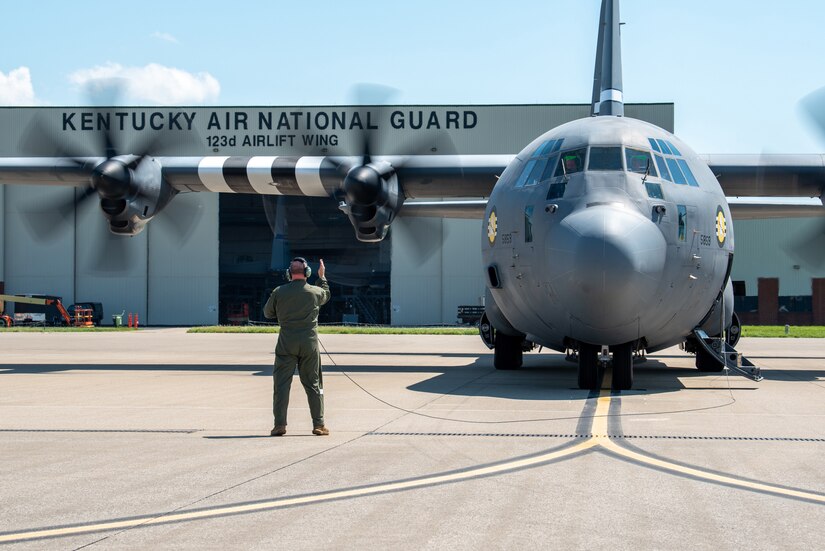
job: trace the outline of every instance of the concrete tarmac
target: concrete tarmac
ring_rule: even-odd
[[[133,333],[0,333],[0,543],[15,548],[351,549],[356,548],[472,549],[561,548],[821,549],[825,522],[825,340],[744,338],[739,348],[764,370],[760,384],[737,376],[698,373],[691,357],[675,347],[652,355],[636,369],[635,390],[615,394],[577,390],[575,366],[556,353],[526,354],[523,370],[502,372],[492,368],[492,356],[477,337],[322,335],[328,437],[313,437],[305,395],[296,377],[292,389],[287,436],[270,439],[274,335],[187,334],[181,329],[148,329]]]

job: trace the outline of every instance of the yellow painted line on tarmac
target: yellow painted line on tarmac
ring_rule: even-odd
[[[640,463],[650,465],[671,472],[690,476],[699,479],[751,490],[776,494],[788,497],[813,501],[825,504],[825,495],[790,489],[764,483],[746,481],[696,468],[684,466],[625,448],[609,438],[607,432],[607,419],[611,397],[608,391],[602,390],[599,397],[592,432],[594,439],[597,439],[597,445],[616,454]]]
[[[595,439],[590,438],[574,446],[530,457],[454,473],[435,475],[418,479],[380,484],[373,486],[360,488],[337,490],[310,496],[282,498],[251,504],[220,507],[206,510],[168,514],[155,517],[93,523],[71,527],[27,531],[0,535],[0,543],[16,542],[40,538],[71,536],[99,531],[119,530],[174,522],[189,521],[227,515],[256,512],[294,506],[307,505],[331,500],[361,497],[381,493],[415,489],[420,487],[460,481],[476,477],[495,475],[570,456],[594,447],[598,444]]]

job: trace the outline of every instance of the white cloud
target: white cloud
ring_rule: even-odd
[[[29,67],[20,67],[10,71],[7,75],[0,71],[0,105],[35,105],[36,103]]]
[[[199,104],[215,102],[220,94],[220,85],[217,79],[207,72],[192,73],[179,69],[152,63],[142,67],[125,67],[116,63],[108,63],[103,65],[76,71],[69,75],[69,80],[74,84],[94,92],[115,87],[125,96],[120,100],[166,105]]]
[[[179,42],[177,38],[171,34],[165,32],[155,31],[151,36],[154,38],[164,41],[172,43],[177,43]]]

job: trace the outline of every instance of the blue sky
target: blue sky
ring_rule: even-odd
[[[198,2],[142,0],[134,3],[94,2],[17,2],[4,6],[0,48],[0,104],[78,105],[89,102],[83,83],[98,75],[130,79],[128,104],[251,105],[317,105],[351,103],[353,85],[365,82],[383,83],[400,91],[392,100],[401,104],[582,103],[590,100],[599,0],[386,2]],[[760,2],[737,0],[625,0],[621,3],[625,101],[676,103],[676,133],[700,153],[825,153],[825,135],[818,132],[800,107],[800,99],[825,85],[825,56],[810,44],[819,44],[825,19],[825,1],[789,0],[768,7]]]

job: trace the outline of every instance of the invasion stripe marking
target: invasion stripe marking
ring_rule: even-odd
[[[299,158],[295,170],[298,185],[303,193],[308,196],[326,197],[330,196],[324,187],[320,174],[320,167],[325,157],[309,156]]]
[[[277,157],[273,156],[256,156],[249,159],[247,166],[247,177],[251,186],[257,193],[271,195],[281,195],[282,193],[275,184],[273,177],[272,168]]]
[[[223,164],[223,175],[226,182],[232,190],[238,193],[254,193],[257,191],[251,186],[247,174],[247,167],[250,157],[232,156]]]
[[[296,177],[296,165],[299,158],[295,156],[279,156],[275,158],[271,167],[271,173],[273,181],[277,184],[280,192],[285,195],[294,195],[299,196],[304,194],[299,186]]]
[[[209,156],[201,159],[198,165],[198,175],[200,180],[209,191],[216,192],[235,192],[228,185],[223,175],[223,168],[224,162],[230,157],[226,156],[213,157]]]

